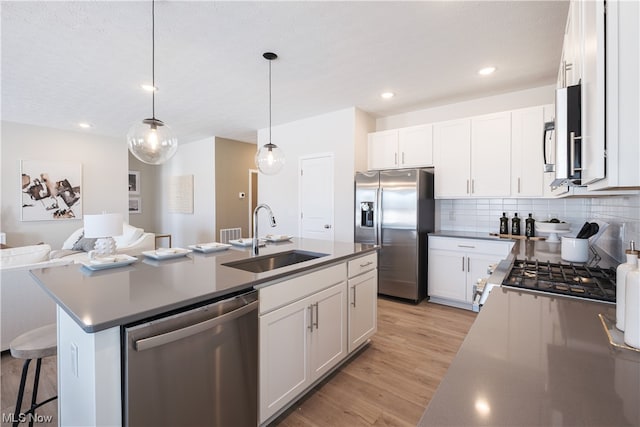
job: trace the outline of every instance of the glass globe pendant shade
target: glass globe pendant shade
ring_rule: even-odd
[[[158,165],[165,162],[175,155],[178,147],[178,143],[177,139],[173,134],[170,128],[161,121],[154,118],[150,118],[134,123],[127,133],[127,141],[130,152],[138,159],[144,163],[154,165]]]
[[[256,154],[255,159],[256,166],[258,167],[259,171],[267,175],[273,175],[278,173],[283,167],[285,163],[285,158],[284,151],[276,145],[271,143],[268,143],[261,147]]]

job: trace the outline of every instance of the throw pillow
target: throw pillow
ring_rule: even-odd
[[[87,252],[93,250],[97,239],[95,238],[85,238],[83,234],[82,237],[73,245],[72,250],[77,251],[82,251]]]

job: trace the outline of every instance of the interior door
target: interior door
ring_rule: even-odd
[[[300,162],[299,179],[300,221],[299,225],[300,231],[299,235],[303,238],[310,238],[328,240],[334,240],[334,220],[333,215],[334,201],[333,154],[320,154],[313,156],[301,158]]]

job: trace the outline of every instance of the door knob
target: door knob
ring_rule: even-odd
[[[331,227],[331,225],[329,224],[325,224],[324,227],[326,229],[330,229]]]

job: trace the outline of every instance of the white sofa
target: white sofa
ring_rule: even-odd
[[[50,260],[49,256],[51,249],[49,245],[41,244],[0,250],[0,331],[1,351],[7,350],[11,341],[19,335],[30,330],[56,321],[55,304],[51,298],[45,293],[30,275],[30,270],[44,268],[56,267],[72,263],[72,259],[62,259]]]
[[[30,275],[30,271],[35,269],[56,267],[88,260],[88,255],[86,251],[73,249],[83,235],[82,228],[73,233],[63,244],[63,249],[52,251],[50,245],[43,244],[4,249],[0,249],[0,331],[1,351],[7,350],[11,341],[19,335],[30,330],[56,321],[55,308],[55,303],[40,287]],[[124,235],[114,237],[118,253],[136,256],[147,250],[153,250],[155,246],[155,234],[146,232],[141,229],[124,224]],[[91,249],[86,244],[84,249]]]

